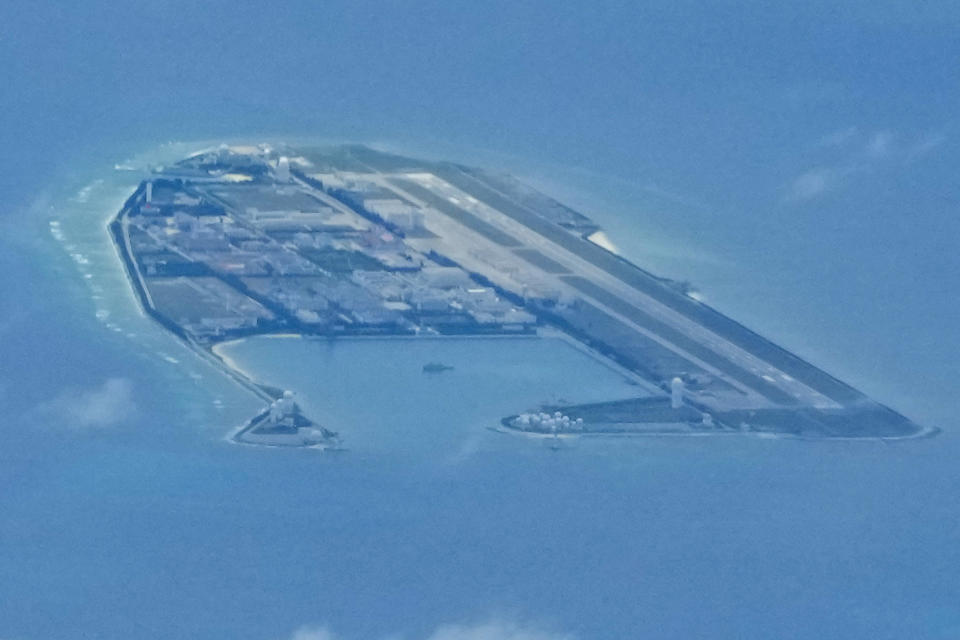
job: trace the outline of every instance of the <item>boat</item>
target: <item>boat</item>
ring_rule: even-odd
[[[424,365],[422,369],[423,373],[438,373],[451,370],[455,367],[436,362],[431,362]]]

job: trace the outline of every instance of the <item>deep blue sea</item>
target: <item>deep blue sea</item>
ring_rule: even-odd
[[[223,638],[250,640],[524,640],[656,638],[960,638],[960,324],[959,41],[960,10],[952,3],[898,1],[829,3],[816,0],[795,7],[713,3],[444,3],[290,2],[5,3],[0,9],[0,585],[0,640]],[[694,282],[705,300],[942,435],[909,442],[817,442],[733,437],[579,441],[558,449],[489,430],[502,415],[553,400],[586,401],[635,393],[621,374],[559,340],[250,340],[230,347],[231,357],[258,379],[296,390],[309,411],[343,434],[348,450],[337,454],[234,446],[223,438],[259,408],[258,402],[138,312],[103,227],[150,163],[167,162],[210,141],[300,139],[368,142],[390,150],[509,170],[601,222],[624,255],[657,273]],[[430,360],[455,365],[440,376],[420,372]]]

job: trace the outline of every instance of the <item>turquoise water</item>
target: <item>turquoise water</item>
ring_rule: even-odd
[[[185,637],[279,638],[305,625],[330,627],[344,638],[426,637],[444,622],[489,629],[509,623],[590,638],[657,637],[950,637],[960,626],[955,591],[958,541],[955,461],[960,450],[954,433],[914,442],[807,442],[754,438],[592,439],[553,452],[541,442],[491,431],[501,416],[547,401],[589,401],[638,393],[621,374],[558,339],[323,340],[259,338],[232,344],[225,351],[263,382],[293,388],[311,416],[342,432],[348,450],[335,455],[232,445],[223,437],[259,407],[257,401],[138,312],[101,225],[129,189],[130,177],[121,171],[103,182],[79,187],[6,236],[5,268],[33,284],[4,298],[4,403],[25,418],[5,424],[0,497],[0,566],[17,580],[0,581],[0,621],[10,638]],[[112,394],[127,400],[98,414],[89,405]],[[423,374],[422,365],[435,360],[455,366],[441,375]]]
[[[0,20],[0,437],[0,638],[32,640],[87,638],[294,638],[295,629],[328,627],[339,639],[519,640],[504,628],[544,630],[546,638],[952,638],[960,634],[960,486],[956,378],[960,347],[957,104],[960,11],[951,2],[729,3],[287,3],[207,2],[3,4]],[[244,137],[313,136],[379,143],[400,151],[512,169],[599,220],[629,257],[661,274],[694,281],[708,301],[922,423],[945,429],[936,439],[894,444],[705,438],[586,441],[559,451],[488,430],[491,420],[554,395],[585,398],[628,390],[617,375],[560,343],[520,341],[244,345],[236,355],[270,381],[289,383],[353,448],[339,455],[233,446],[222,438],[258,408],[258,402],[142,316],[132,301],[102,227],[150,162],[166,162],[193,148],[161,141]],[[453,372],[427,377],[418,368],[433,358],[455,364]],[[444,623],[467,629],[432,637]]]
[[[646,395],[642,388],[630,383],[626,377],[557,338],[455,339],[370,339],[337,341],[291,338],[257,338],[228,345],[222,352],[261,382],[293,390],[308,415],[342,434],[350,452],[375,453],[389,458],[406,453],[420,460],[455,459],[480,446],[508,450],[527,445],[526,439],[483,432],[498,427],[500,418],[547,404],[590,402]],[[440,362],[454,368],[436,375],[422,372],[424,363]]]

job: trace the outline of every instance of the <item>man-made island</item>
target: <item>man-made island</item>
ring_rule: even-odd
[[[210,149],[155,171],[133,192],[109,227],[140,303],[148,314],[272,405],[233,435],[236,441],[254,444],[328,446],[337,443],[336,433],[305,418],[288,394],[251,381],[217,356],[216,344],[245,336],[288,333],[322,336],[403,335],[515,335],[558,332],[633,373],[640,382],[636,399],[578,406],[541,407],[502,419],[500,429],[533,435],[682,435],[759,433],[821,438],[904,438],[933,433],[689,296],[685,285],[650,274],[610,251],[605,237],[594,221],[506,175],[447,163],[416,160],[353,145],[308,150],[264,145]]]

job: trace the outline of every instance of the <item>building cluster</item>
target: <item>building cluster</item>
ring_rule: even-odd
[[[148,278],[152,302],[156,308],[161,309],[168,318],[188,334],[197,338],[220,336],[230,332],[250,331],[269,326],[276,322],[276,315],[256,301],[241,293],[218,278],[202,276],[196,277],[179,276],[166,278]]]
[[[239,441],[251,444],[279,446],[308,446],[328,444],[335,435],[325,430],[303,416],[290,391],[284,391],[281,397],[273,401],[265,412],[252,421],[249,428],[245,429],[238,437]]]
[[[414,249],[405,239],[428,236],[423,209],[361,174],[341,172],[307,174],[300,171],[309,163],[301,158],[277,158],[266,148],[220,149],[195,156],[147,181],[124,215],[124,232],[153,310],[199,341],[216,340],[241,333],[278,329],[331,334],[382,333],[528,331],[537,323],[537,317],[500,295],[494,288],[478,284],[465,270]]]

